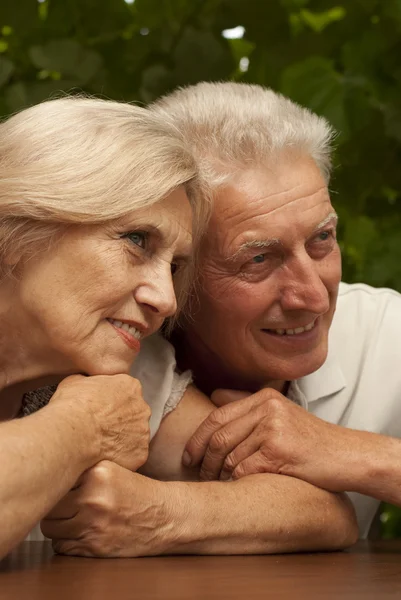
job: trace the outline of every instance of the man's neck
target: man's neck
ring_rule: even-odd
[[[229,389],[245,391],[255,393],[264,387],[271,387],[285,394],[288,387],[287,382],[274,380],[254,380],[231,372],[221,360],[219,356],[210,351],[196,336],[186,333],[183,329],[177,328],[170,340],[175,347],[177,364],[178,368],[182,371],[189,369],[192,371],[194,383],[205,395],[210,396],[217,389]]]

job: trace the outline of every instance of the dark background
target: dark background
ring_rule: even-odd
[[[401,0],[351,0],[334,2],[327,0],[133,0],[0,0],[0,117],[64,91],[85,91],[102,97],[146,103],[177,86],[205,80],[233,80],[257,83],[272,87],[329,119],[339,132],[336,142],[335,167],[331,186],[333,202],[340,217],[340,241],[343,253],[344,281],[361,281],[377,286],[386,286],[401,290],[401,168]],[[382,514],[383,536],[401,536],[401,512],[385,506]]]

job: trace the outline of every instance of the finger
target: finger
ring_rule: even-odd
[[[233,478],[233,474],[238,465],[244,462],[245,460],[259,452],[261,441],[258,435],[255,432],[249,436],[241,443],[236,446],[233,451],[228,454],[221,469],[220,478],[221,481],[226,481]]]
[[[85,375],[81,374],[74,374],[66,377],[58,384],[58,388],[62,389],[66,385],[64,384],[78,383],[84,379]]]
[[[53,541],[60,540],[78,540],[82,534],[83,528],[78,518],[75,517],[70,519],[43,519],[40,524],[41,530],[44,536],[53,540]]]
[[[53,549],[56,554],[74,556],[79,556],[92,557],[93,555],[89,551],[82,547],[80,545],[78,541],[67,539],[62,539],[58,540],[53,540],[52,545]]]
[[[262,473],[273,473],[277,471],[269,468],[269,464],[266,460],[266,456],[265,458],[260,451],[258,451],[238,464],[232,473],[232,479],[239,479],[245,476],[253,474]]]
[[[183,456],[183,463],[187,466],[194,466],[200,463],[204,456],[207,448],[214,433],[230,422],[247,415],[258,403],[258,399],[254,400],[254,396],[240,399],[215,410],[204,420],[186,444]]]
[[[79,509],[77,500],[79,495],[79,488],[74,488],[60,500],[46,516],[46,520],[71,519],[78,513]]]
[[[221,470],[228,454],[249,437],[254,429],[259,424],[259,419],[255,420],[255,415],[252,413],[244,417],[234,420],[214,433],[206,450],[202,463],[199,476],[201,480],[206,481],[219,479]]]
[[[211,400],[215,406],[220,407],[232,402],[245,398],[253,394],[249,393],[251,392],[246,392],[237,390],[219,389],[214,391],[211,395]]]

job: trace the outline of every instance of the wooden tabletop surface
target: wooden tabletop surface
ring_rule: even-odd
[[[372,543],[361,542],[347,552],[264,556],[178,556],[131,559],[91,559],[54,556],[50,544],[43,542],[25,542],[0,563],[0,599],[25,600],[88,600],[168,600],[219,600],[278,599],[283,600],[346,599],[380,600],[388,598],[401,599],[401,541]]]

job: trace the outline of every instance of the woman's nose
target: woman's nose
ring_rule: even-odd
[[[170,265],[163,265],[163,268],[156,269],[149,273],[146,279],[140,285],[136,287],[134,295],[136,300],[139,304],[145,305],[164,319],[175,314],[177,307],[177,303],[171,273],[171,269]]]

